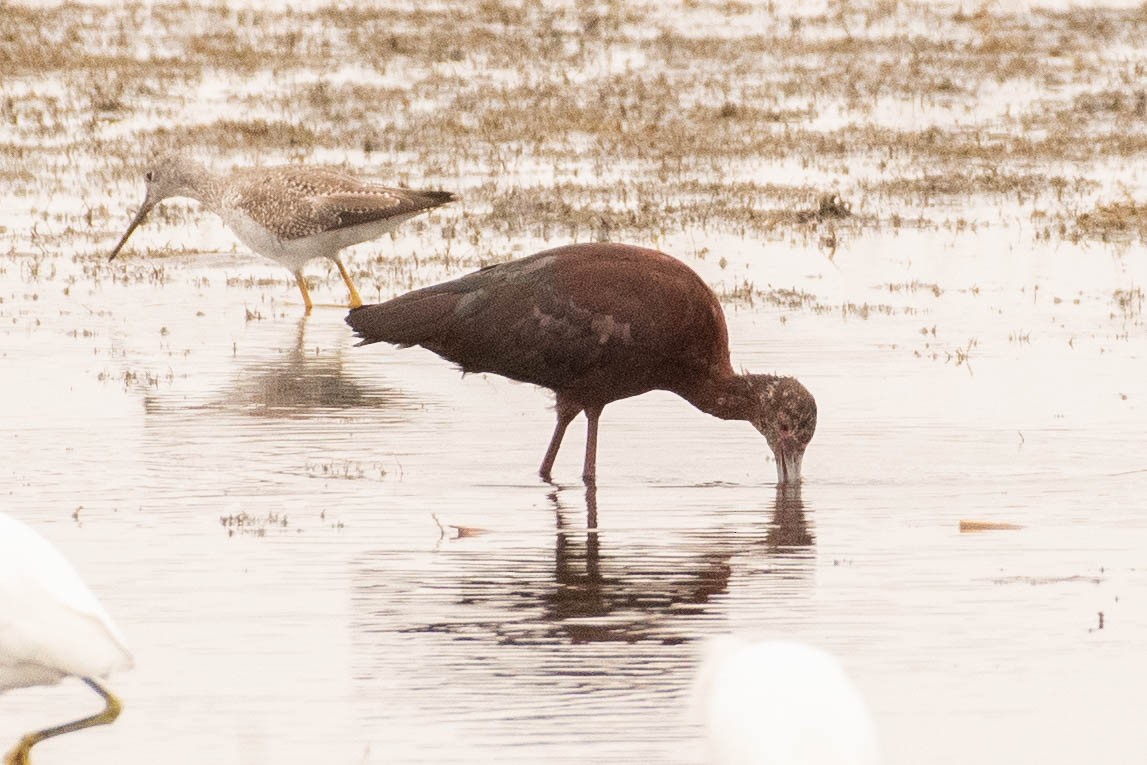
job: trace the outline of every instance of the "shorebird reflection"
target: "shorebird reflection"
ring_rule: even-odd
[[[303,316],[298,321],[293,342],[277,357],[243,365],[224,394],[226,408],[237,408],[253,416],[286,419],[311,416],[325,412],[371,408],[377,412],[395,409],[402,411],[418,408],[416,403],[399,391],[380,386],[364,386],[345,373],[344,348],[340,338],[322,336],[308,340],[309,321],[309,316]]]

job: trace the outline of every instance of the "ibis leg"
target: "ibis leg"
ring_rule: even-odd
[[[309,293],[305,278],[301,271],[294,272],[294,275],[302,296],[305,307],[305,312],[310,315],[313,305]]]
[[[102,711],[92,716],[54,727],[30,733],[22,737],[17,745],[5,758],[4,765],[28,765],[31,747],[46,739],[90,727],[112,723],[119,715],[122,709],[122,703],[116,696],[104,688],[97,682],[88,678],[83,678],[85,683],[104,698],[106,705]]]
[[[551,472],[565,432],[569,424],[582,410],[581,406],[565,401],[559,395],[555,408],[557,416],[556,425],[541,466],[538,473],[542,479],[547,481],[551,480]]]
[[[588,422],[585,449],[585,458],[583,470],[583,480],[588,487],[594,485],[596,480],[596,455],[599,419],[602,411],[602,407],[587,407],[585,410]]]
[[[341,259],[336,256],[333,259],[349,291],[349,308],[357,308],[362,306],[363,302],[357,290],[354,285],[346,268]]]

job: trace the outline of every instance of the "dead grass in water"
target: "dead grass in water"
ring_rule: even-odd
[[[1090,238],[1105,241],[1147,241],[1147,205],[1132,200],[1099,205],[1092,210],[1081,214],[1075,220],[1074,236],[1078,238]]]
[[[65,220],[56,228],[112,238],[121,232],[125,212],[107,200],[137,195],[139,167],[155,152],[178,148],[212,160],[221,170],[237,164],[344,159],[356,170],[395,182],[461,190],[465,202],[429,215],[427,230],[450,235],[484,260],[524,235],[556,240],[606,238],[651,241],[679,232],[726,232],[766,239],[814,238],[830,218],[833,239],[874,226],[933,225],[964,199],[992,200],[1038,212],[1042,235],[1099,238],[1144,236],[1141,204],[1099,204],[1095,168],[1131,166],[1147,155],[1147,64],[1132,54],[1147,35],[1147,7],[1005,14],[989,4],[954,13],[923,3],[834,4],[826,14],[795,13],[737,2],[690,2],[669,14],[659,3],[543,4],[457,0],[433,8],[330,5],[310,10],[233,9],[222,3],[6,5],[0,24],[0,180],[15,195],[45,197],[79,188],[91,198],[87,219]],[[851,214],[826,217],[819,200],[835,198]]]

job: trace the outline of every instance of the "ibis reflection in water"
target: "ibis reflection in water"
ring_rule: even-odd
[[[680,395],[699,409],[720,418],[746,420],[764,435],[776,458],[778,483],[799,483],[804,452],[815,430],[817,413],[814,397],[793,377],[736,373],[731,365],[725,319],[716,295],[695,272],[679,261],[660,252],[622,244],[594,243],[561,247],[486,268],[450,281],[411,292],[382,303],[352,310],[346,320],[364,343],[386,342],[405,347],[419,345],[460,366],[464,372],[490,372],[555,391],[557,423],[538,473],[548,481],[566,428],[581,411],[588,419],[583,478],[587,484],[595,483],[598,422],[605,404],[654,390],[667,390]]]

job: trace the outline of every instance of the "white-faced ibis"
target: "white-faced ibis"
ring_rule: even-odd
[[[313,258],[324,257],[334,261],[348,289],[350,308],[361,306],[362,301],[338,253],[343,248],[377,238],[394,230],[400,223],[420,213],[454,200],[453,193],[436,191],[418,191],[380,186],[331,169],[293,165],[242,169],[227,176],[216,175],[203,166],[182,156],[165,156],[145,173],[146,198],[109,258],[114,259],[138,225],[157,204],[170,197],[190,197],[219,215],[248,248],[287,267],[294,275],[308,313],[313,306],[301,267]]]
[[[25,687],[54,684],[69,676],[79,677],[106,701],[104,710],[94,716],[24,735],[4,760],[5,765],[27,765],[30,747],[47,738],[114,721],[121,711],[121,702],[95,679],[113,671],[131,668],[133,660],[113,622],[70,564],[54,546],[27,525],[0,512],[0,691]]]
[[[779,483],[799,482],[803,453],[815,430],[817,411],[813,397],[795,378],[736,373],[730,363],[726,322],[716,296],[695,272],[676,259],[657,251],[619,244],[594,243],[565,246],[489,267],[456,279],[351,311],[346,320],[365,344],[383,341],[406,347],[419,345],[460,366],[465,373],[489,372],[549,388],[556,393],[557,424],[539,471],[547,481],[569,422],[584,410],[588,424],[583,480],[594,483],[598,420],[605,404],[657,389],[672,391],[716,418],[746,420],[764,435],[775,456]]]
[[[711,641],[699,673],[697,688],[708,747],[707,762],[711,765],[876,765],[879,761],[878,734],[862,695],[832,655],[814,646],[791,640],[740,641],[736,638],[723,638]]]

